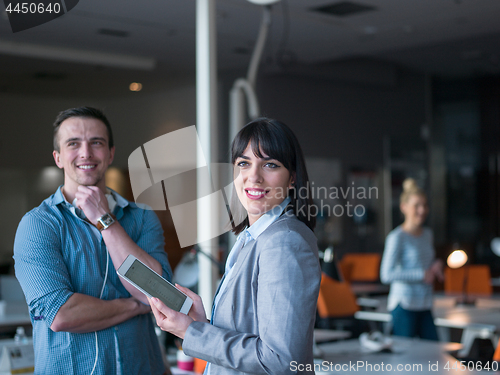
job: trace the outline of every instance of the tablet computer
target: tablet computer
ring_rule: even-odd
[[[155,297],[161,300],[167,306],[176,311],[187,314],[189,311],[193,301],[186,295],[179,290],[172,284],[132,255],[129,255],[118,269],[117,273],[139,290],[150,298]]]

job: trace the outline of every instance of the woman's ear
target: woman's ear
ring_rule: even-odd
[[[296,179],[296,174],[297,173],[293,172],[290,177],[289,188],[291,188],[295,187]]]

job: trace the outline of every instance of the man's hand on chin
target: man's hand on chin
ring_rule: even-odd
[[[87,186],[79,185],[75,197],[77,200],[77,206],[82,209],[85,215],[90,222],[95,225],[97,224],[97,220],[110,211],[107,199],[105,195],[101,189],[95,186]]]

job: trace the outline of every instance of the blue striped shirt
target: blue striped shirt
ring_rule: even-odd
[[[432,286],[424,282],[425,271],[431,266],[435,256],[432,231],[428,228],[423,228],[423,232],[418,236],[413,235],[404,231],[400,225],[387,235],[384,252],[381,264],[380,275],[381,281],[386,284],[391,284],[387,307],[389,311],[393,310],[399,305],[403,308],[409,310],[428,310],[432,308]]]
[[[99,298],[104,281],[107,251],[102,236],[97,236],[93,230],[93,226],[72,213],[71,205],[65,200],[60,187],[55,193],[25,215],[20,223],[16,234],[14,246],[15,272],[24,292],[29,308],[31,321],[33,325],[33,338],[35,353],[35,374],[91,374],[96,356],[95,332],[84,333],[53,332],[50,327],[59,309],[73,293],[80,293]],[[117,373],[117,354],[123,374],[163,374],[164,366],[151,315],[146,314],[134,317],[115,326],[97,332],[99,352],[95,374],[108,375]],[[164,246],[163,230],[155,212],[142,209],[113,192],[114,197],[117,203],[113,213],[133,241],[162,264],[164,278],[171,279],[171,272]],[[110,260],[107,280],[102,299],[107,300],[132,297],[123,285]]]

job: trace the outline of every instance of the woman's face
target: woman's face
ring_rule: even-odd
[[[235,160],[235,186],[238,197],[248,214],[249,224],[251,225],[265,213],[282,202],[288,195],[288,191],[294,182],[290,172],[278,161],[269,157],[261,151],[263,158],[255,156],[250,145],[248,145],[243,154]]]
[[[406,221],[411,224],[417,226],[422,226],[426,219],[428,214],[428,210],[427,201],[426,197],[421,195],[415,194],[411,194],[407,201],[401,204],[401,210],[404,215]]]

